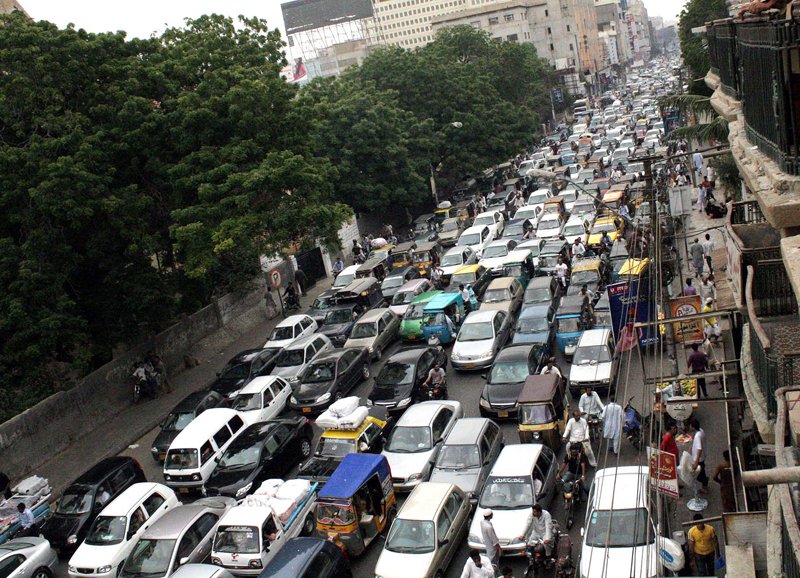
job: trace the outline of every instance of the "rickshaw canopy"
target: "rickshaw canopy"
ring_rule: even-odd
[[[638,277],[646,268],[650,262],[650,258],[639,259],[629,258],[623,264],[619,272],[619,276],[631,276]]]
[[[581,295],[566,295],[561,298],[561,302],[557,312],[557,317],[560,317],[568,315],[578,315],[582,313],[584,309],[584,304],[585,298]]]
[[[357,453],[346,455],[318,495],[319,499],[350,499],[366,481],[373,475],[377,473],[382,480],[391,476],[388,463],[385,457],[379,454]]]
[[[557,374],[551,373],[549,374],[541,374],[531,375],[527,377],[519,396],[518,399],[518,404],[529,403],[550,402],[559,392],[561,379]]]
[[[583,258],[576,261],[573,265],[572,269],[572,273],[587,271],[592,270],[598,270],[601,265],[601,259],[598,257],[591,257],[587,258]]]
[[[423,311],[424,313],[428,313],[443,310],[448,307],[455,304],[460,304],[463,308],[463,300],[460,293],[456,292],[457,293],[441,293],[431,298],[425,305]]]
[[[604,194],[602,198],[603,203],[609,204],[620,201],[624,195],[624,191],[616,190],[612,187],[609,191]]]

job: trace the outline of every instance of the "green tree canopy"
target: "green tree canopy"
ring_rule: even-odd
[[[710,63],[706,44],[705,35],[697,35],[692,32],[692,28],[701,26],[710,21],[727,17],[728,12],[725,0],[688,0],[679,16],[678,31],[682,55],[685,63],[688,67],[690,75],[689,92],[704,95],[711,95],[710,91],[703,80],[710,67]]]

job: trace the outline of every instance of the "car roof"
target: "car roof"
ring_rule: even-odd
[[[488,225],[473,225],[475,226],[471,226],[463,231],[461,235],[466,235],[470,234],[481,233],[484,229],[488,229]]]
[[[496,357],[495,362],[504,361],[527,360],[530,355],[533,346],[529,344],[521,344],[517,345],[510,345],[500,350]]]
[[[334,439],[354,439],[358,437],[362,431],[366,429],[369,425],[373,423],[379,426],[383,429],[386,425],[386,422],[369,415],[364,420],[356,429],[324,429],[321,435],[323,437]]]
[[[491,420],[487,418],[479,417],[466,417],[457,419],[443,445],[469,445],[478,443],[481,434],[488,425]]]
[[[310,343],[318,338],[328,339],[325,335],[320,333],[314,333],[309,335],[298,338],[286,347],[287,350],[300,349],[304,348]]]
[[[572,273],[579,272],[596,269],[600,267],[602,260],[598,257],[579,258],[574,264],[572,269]]]
[[[486,289],[500,289],[509,287],[516,281],[516,277],[500,277],[492,280]]]
[[[495,246],[507,246],[513,240],[507,239],[498,239],[491,242],[487,245],[487,248]]]
[[[220,524],[241,526],[244,525],[254,525],[261,527],[263,524],[272,513],[272,509],[267,506],[239,505],[227,511],[221,519]]]
[[[198,516],[203,513],[210,507],[217,509],[217,514],[221,517],[225,511],[226,505],[231,502],[232,498],[203,498],[191,504],[183,504],[167,512],[148,527],[141,539],[177,539],[188,525]]]
[[[229,408],[212,408],[205,411],[191,421],[178,435],[172,443],[170,448],[193,447],[198,447],[207,439],[221,427],[234,417],[238,415],[238,412]]]
[[[548,401],[553,400],[561,385],[561,379],[559,375],[554,373],[538,374],[528,376],[518,397],[518,403]]]
[[[170,495],[174,492],[161,484],[150,482],[141,482],[133,484],[119,495],[102,510],[103,516],[125,516],[148,495],[154,490],[159,489],[162,494]]]
[[[309,316],[302,314],[295,314],[297,315],[292,315],[281,321],[275,326],[280,327],[292,326],[300,322],[301,320],[309,318]]]
[[[453,254],[461,254],[464,250],[468,250],[472,251],[473,249],[471,247],[467,246],[453,246],[444,253],[444,257],[445,256]]]
[[[395,267],[386,275],[387,279],[389,277],[404,276],[410,269],[415,269],[411,264],[400,267]]]
[[[348,347],[350,348],[338,348],[331,350],[325,352],[313,358],[313,363],[329,360],[337,360],[349,350],[356,349],[362,349],[358,348]]]
[[[388,361],[404,361],[402,362],[416,361],[423,353],[429,349],[426,345],[421,347],[415,347],[403,348],[391,355]]]
[[[454,488],[453,484],[438,482],[423,482],[414,489],[401,508],[397,516],[398,519],[421,520],[432,520],[436,515]]]
[[[463,265],[458,268],[454,273],[455,274],[471,272],[477,272],[480,268],[486,268],[482,265],[476,263],[476,264]]]
[[[644,508],[649,508],[648,469],[643,466],[626,466],[622,467],[600,469],[596,471],[593,483],[592,505],[593,509],[602,510]]]
[[[438,401],[426,401],[409,406],[397,422],[395,427],[408,426],[418,426],[427,425],[431,423],[442,407],[450,407],[452,410],[458,402]]]
[[[399,288],[398,293],[409,291],[413,291],[429,282],[426,278],[416,278],[408,281]]]
[[[358,321],[358,323],[362,323],[377,322],[382,316],[386,312],[391,310],[387,308],[377,308],[368,310]]]
[[[552,276],[538,276],[540,277],[535,277],[530,280],[526,289],[526,290],[532,287],[539,288],[544,288],[552,286]]]
[[[240,390],[239,394],[246,394],[259,393],[267,386],[275,382],[279,378],[269,375],[271,376],[258,376],[248,383],[245,387]]]
[[[610,329],[606,328],[600,329],[592,329],[584,331],[579,340],[578,347],[585,346],[592,346],[604,344],[608,337]]]
[[[125,456],[115,456],[103,460],[94,465],[75,480],[72,484],[81,485],[92,485],[100,483],[111,471],[115,470],[125,464],[134,462],[133,458]]]
[[[182,400],[173,408],[172,412],[176,413],[194,411],[200,403],[213,393],[211,390],[198,390],[200,391],[193,392],[187,396]]]
[[[490,476],[501,476],[527,474],[532,472],[534,465],[542,451],[543,445],[539,443],[520,444],[506,445],[502,450],[490,472]]]
[[[470,323],[475,323],[488,322],[492,321],[499,311],[495,310],[479,310],[477,311],[473,311],[469,313],[464,321],[465,324]]]
[[[343,269],[340,274],[341,275],[345,275],[345,276],[353,274],[354,275],[357,271],[360,266],[361,265],[355,264],[354,265],[348,266]]]
[[[275,555],[267,565],[264,571],[264,576],[279,576],[283,578],[295,578],[302,575],[319,552],[326,549],[331,550],[331,557],[338,556],[335,552],[336,546],[324,539],[312,537],[296,537],[289,540]]]

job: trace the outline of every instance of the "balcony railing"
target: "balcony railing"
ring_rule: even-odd
[[[731,203],[731,219],[730,221],[732,225],[749,225],[767,223],[766,219],[757,201],[743,201]]]
[[[790,529],[787,525],[786,514],[792,515],[792,512],[787,512],[782,509],[781,514],[781,531],[783,562],[783,575],[787,578],[800,578],[800,561],[798,561],[798,552],[790,537]],[[797,520],[794,520],[794,526],[797,527]]]
[[[800,22],[793,20],[761,18],[742,22],[726,19],[707,24],[707,35],[712,68],[720,77],[722,91],[732,97],[741,100],[746,132],[749,140],[779,165],[782,171],[792,175],[800,175]]]

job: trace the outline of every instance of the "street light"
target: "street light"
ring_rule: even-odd
[[[434,202],[434,208],[438,207],[438,196],[436,186],[435,177],[438,172],[441,165],[441,161],[436,165],[430,163],[430,181],[431,191]],[[454,128],[459,129],[463,127],[463,123],[458,121],[449,123],[449,127],[450,126]]]

